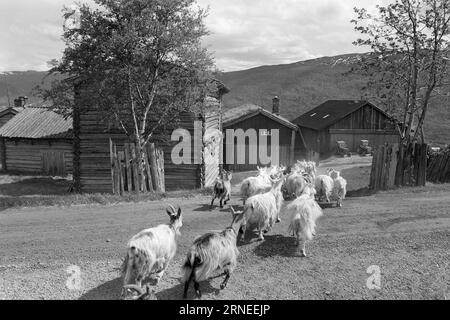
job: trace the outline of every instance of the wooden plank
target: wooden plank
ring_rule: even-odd
[[[134,144],[130,144],[131,150],[131,154],[132,162],[131,162],[133,174],[133,180],[134,190],[137,194],[138,193],[140,192],[140,188],[138,174],[137,162],[135,146]]]
[[[150,192],[154,192],[155,190],[154,185],[153,187],[152,175],[151,173],[149,156],[148,152],[148,148],[145,148],[144,152],[145,154],[145,166],[146,176],[146,180],[148,184],[148,191]]]
[[[397,165],[398,159],[399,145],[397,144],[393,144],[392,149],[391,157],[391,161],[389,169],[389,175],[388,179],[387,186],[388,189],[392,189],[395,185],[395,176]]]
[[[291,166],[295,164],[295,149],[296,137],[297,131],[293,130],[292,131],[291,141],[290,150],[290,160],[288,165]]]
[[[148,157],[149,155],[151,173],[153,181],[153,185],[156,191],[158,192],[162,192],[162,190],[161,181],[159,177],[158,166],[156,155],[155,143],[150,143],[148,146]]]
[[[130,162],[130,147],[129,143],[126,143],[124,146],[125,166],[127,181],[127,191],[130,192],[132,191],[132,172]]]
[[[166,192],[165,177],[165,170],[164,165],[165,167],[164,160],[164,152],[162,149],[158,149],[158,158],[159,158],[157,162],[158,164],[158,171],[160,179],[161,191],[162,192]]]
[[[114,172],[114,157],[113,152],[114,152],[112,139],[109,139],[110,149],[110,160],[111,172],[112,188],[112,192],[114,195],[116,191],[115,188],[115,184],[114,179],[115,181]]]

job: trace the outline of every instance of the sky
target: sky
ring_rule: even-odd
[[[206,24],[211,33],[203,42],[214,54],[217,67],[223,71],[235,71],[264,65],[283,64],[321,57],[368,50],[351,45],[358,36],[350,22],[354,16],[353,7],[363,7],[372,10],[376,4],[384,4],[389,0],[196,0],[201,7],[209,7],[209,15]],[[61,39],[63,19],[61,11],[64,5],[71,5],[75,0],[0,0],[0,71],[48,70],[47,60],[61,58],[64,45]]]

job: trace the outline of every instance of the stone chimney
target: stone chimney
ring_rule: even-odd
[[[19,96],[18,98],[14,99],[14,106],[17,108],[25,107],[26,103],[28,99],[28,97],[24,96]]]
[[[273,108],[272,113],[276,115],[280,115],[280,100],[278,96],[275,96],[273,99]]]

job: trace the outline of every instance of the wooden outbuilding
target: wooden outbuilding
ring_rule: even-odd
[[[293,121],[300,129],[304,137],[307,148],[318,152],[323,156],[327,156],[333,154],[337,149],[337,141],[345,141],[350,151],[356,152],[360,144],[361,140],[368,140],[370,146],[375,147],[385,143],[398,143],[400,138],[398,131],[395,126],[395,122],[393,118],[385,112],[368,101],[358,100],[330,100],[307,112]]]
[[[56,113],[45,108],[27,107],[22,110],[13,117],[0,128],[0,134],[1,160],[3,170],[18,172],[22,173],[39,174],[55,176],[64,176],[72,172],[72,119],[64,117]]]
[[[274,130],[278,130],[279,145],[273,149],[278,155],[279,164],[288,166],[294,164],[298,157],[298,151],[305,149],[302,135],[297,126],[279,114],[279,98],[275,96],[272,112],[269,111],[257,105],[249,104],[228,110],[224,113],[223,126],[224,143],[223,150],[223,157],[224,167],[229,170],[238,171],[244,171],[255,170],[257,166],[269,166],[273,163],[265,163],[260,156],[261,138],[267,139],[267,152],[268,156],[272,156],[271,152],[272,148],[272,138]],[[249,136],[246,137],[245,144],[245,163],[239,162],[238,158],[243,149],[238,147],[240,143],[237,137],[230,139],[231,136],[227,136],[227,130],[232,130],[235,132],[240,129],[245,133],[251,133],[247,130],[255,130],[257,139],[256,143],[251,142]],[[234,150],[234,155],[227,155],[228,150]],[[298,150],[294,149],[297,143],[299,145]],[[255,155],[257,155],[256,164],[255,163]],[[228,147],[231,143],[233,147]],[[231,164],[230,159],[234,159]]]
[[[160,150],[164,151],[164,165],[165,191],[199,189],[212,186],[219,174],[220,163],[219,158],[220,141],[206,135],[212,132],[220,132],[222,124],[222,96],[230,91],[223,84],[216,80],[212,80],[216,88],[204,101],[204,107],[198,113],[190,112],[181,113],[176,123],[175,129],[183,129],[188,131],[191,137],[192,152],[189,163],[177,164],[173,163],[171,155],[173,149],[179,142],[170,141],[173,128],[172,124],[155,132],[151,141]],[[111,193],[115,190],[111,167],[111,152],[110,141],[116,146],[118,154],[123,153],[125,144],[133,143],[132,139],[126,136],[118,126],[113,126],[104,120],[105,117],[93,108],[79,106],[74,109],[74,187],[76,191],[86,193]],[[76,94],[82,94],[83,82],[76,80]],[[200,149],[196,152],[194,146],[200,142]]]

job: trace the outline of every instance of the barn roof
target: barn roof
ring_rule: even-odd
[[[276,115],[272,113],[257,105],[251,104],[247,104],[239,107],[228,110],[224,112],[223,117],[223,126],[225,127],[230,126],[234,124],[257,115],[261,114],[283,125],[292,129],[297,130],[298,128],[297,126],[282,116]]]
[[[304,127],[316,130],[322,130],[334,124],[364,106],[369,105],[375,108],[389,118],[391,117],[374,105],[367,101],[363,100],[329,100],[324,103],[302,115],[292,122],[301,127]]]
[[[6,114],[11,112],[15,114],[16,114],[20,111],[19,110],[18,108],[4,106],[0,106],[0,117]]]
[[[46,138],[72,138],[72,134],[71,130],[73,127],[71,118],[66,119],[62,116],[50,110],[43,108],[29,107],[21,111],[5,124],[0,130],[0,136],[10,138],[29,138],[33,139]]]

